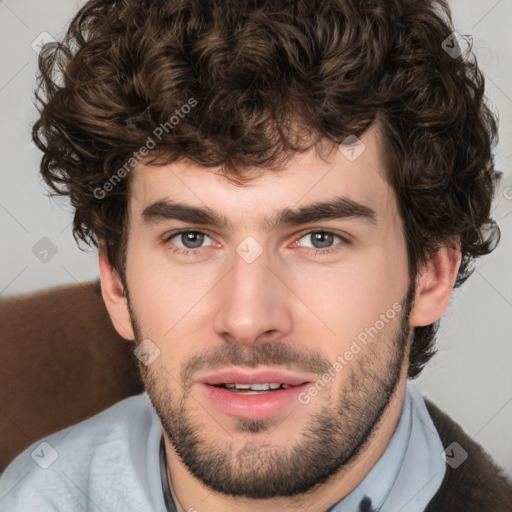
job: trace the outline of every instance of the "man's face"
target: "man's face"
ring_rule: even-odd
[[[383,151],[377,131],[373,128],[360,138],[367,148],[353,161],[351,152],[334,151],[326,162],[313,150],[296,157],[280,173],[265,172],[246,185],[234,184],[216,171],[188,163],[138,168],[131,183],[130,216],[126,264],[126,279],[131,317],[137,341],[158,347],[160,354],[150,365],[139,363],[144,384],[175,451],[193,475],[210,487],[224,493],[255,498],[289,496],[309,490],[346,466],[361,450],[375,428],[398,385],[405,382],[408,354],[410,294],[406,248],[394,193],[385,179]],[[287,222],[270,225],[284,209],[296,213],[314,203],[331,202],[341,197],[344,210],[338,217],[317,219],[311,211],[305,219],[288,215]],[[226,226],[208,223],[198,217],[178,220],[170,203],[210,210],[230,223]]]

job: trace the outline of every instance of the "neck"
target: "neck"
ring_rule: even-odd
[[[388,406],[367,442],[356,458],[326,482],[317,486],[301,496],[284,497],[262,500],[234,497],[226,495],[213,491],[192,475],[177,455],[165,434],[164,438],[167,457],[167,462],[175,495],[181,507],[185,510],[200,510],[206,508],[212,512],[237,512],[242,509],[248,512],[256,512],[272,510],[279,510],[283,512],[290,512],[302,509],[312,512],[322,512],[328,509],[340,501],[358,486],[383,454],[397,426],[402,410],[406,390],[407,374],[405,373],[401,378]]]

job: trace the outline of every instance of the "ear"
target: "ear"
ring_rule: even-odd
[[[135,337],[131,321],[126,297],[124,295],[124,287],[117,271],[111,265],[108,258],[107,252],[104,246],[101,246],[99,250],[99,261],[100,275],[102,295],[107,309],[116,331],[124,338],[128,340],[134,340]]]
[[[440,319],[447,308],[450,300],[457,274],[461,260],[460,246],[458,242],[454,244],[450,243],[440,248],[436,254],[431,257],[416,279],[416,286],[415,301],[411,313],[411,323],[412,327],[426,326]]]

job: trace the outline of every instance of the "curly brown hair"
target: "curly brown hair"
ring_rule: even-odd
[[[78,241],[106,246],[110,262],[124,280],[129,170],[143,152],[144,163],[158,165],[187,158],[205,167],[218,166],[231,179],[245,181],[251,167],[275,172],[293,155],[319,145],[322,138],[338,143],[350,135],[360,136],[375,122],[379,123],[388,160],[389,181],[395,191],[404,226],[411,278],[433,253],[453,239],[459,242],[462,259],[456,282],[457,287],[472,273],[472,260],[493,250],[500,232],[489,214],[499,172],[494,169],[493,147],[497,142],[497,120],[484,99],[484,78],[470,49],[458,56],[444,50],[454,29],[450,10],[445,0],[91,0],[76,14],[63,41],[46,45],[39,57],[40,77],[36,96],[41,114],[33,129],[34,142],[43,152],[41,174],[54,193],[68,195],[75,210],[73,234]],[[408,375],[415,378],[433,354],[437,323],[415,329]]]

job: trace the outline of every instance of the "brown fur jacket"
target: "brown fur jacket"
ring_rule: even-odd
[[[477,443],[470,438],[455,422],[433,404],[427,400],[426,403],[428,411],[437,429],[444,447],[448,447],[454,441],[458,442],[468,453],[468,458],[458,467],[454,470],[447,464],[445,477],[439,490],[424,512],[512,512],[512,485],[494,464],[490,458]]]

